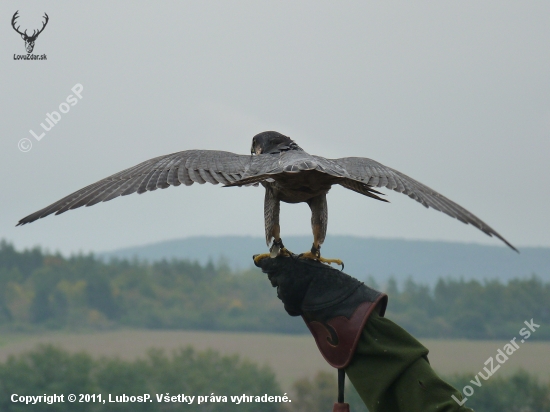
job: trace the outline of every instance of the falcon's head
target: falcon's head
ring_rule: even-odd
[[[273,131],[267,131],[258,134],[252,138],[251,155],[268,154],[272,154],[290,150],[302,150],[292,139],[277,132]]]

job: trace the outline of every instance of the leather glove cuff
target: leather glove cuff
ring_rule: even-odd
[[[380,315],[383,315],[387,301],[387,295],[381,293],[374,302],[363,301],[359,305],[349,318],[345,316],[337,316],[324,322],[316,321],[314,315],[302,316],[315,340],[319,350],[327,362],[332,366],[339,369],[347,367],[351,361],[355,352],[362,331],[369,317],[374,310],[379,310]]]

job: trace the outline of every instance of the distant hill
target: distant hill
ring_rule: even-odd
[[[324,256],[341,258],[345,263],[345,272],[361,279],[365,279],[371,274],[377,281],[384,282],[391,274],[398,280],[403,280],[410,276],[420,283],[433,284],[439,277],[493,279],[507,280],[513,278],[526,278],[535,274],[545,281],[550,281],[550,248],[527,247],[520,249],[520,255],[505,247],[434,241],[364,238],[349,236],[332,236],[326,240],[322,250]],[[216,262],[223,258],[231,267],[243,269],[252,266],[252,255],[267,251],[263,238],[231,236],[221,237],[193,237],[116,250],[97,254],[103,258],[136,258],[151,261],[174,258],[195,260],[202,264],[210,260]],[[307,251],[311,244],[311,236],[290,236],[284,238],[285,246],[295,253]]]

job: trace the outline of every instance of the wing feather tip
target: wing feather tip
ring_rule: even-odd
[[[516,248],[510,243],[505,239],[499,235],[496,236],[501,240],[509,247],[517,253],[520,254],[520,251]]]

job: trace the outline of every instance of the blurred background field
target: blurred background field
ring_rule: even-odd
[[[51,333],[36,335],[14,335],[7,338],[7,342],[0,346],[0,361],[5,361],[9,355],[17,355],[33,349],[39,344],[53,344],[74,353],[84,351],[97,358],[104,356],[133,360],[144,356],[150,348],[164,349],[168,352],[187,346],[191,346],[199,350],[212,349],[226,355],[236,354],[249,359],[260,365],[267,365],[275,372],[278,381],[285,390],[290,390],[291,386],[297,379],[313,376],[320,371],[336,374],[334,370],[324,361],[310,335],[288,335],[276,334],[185,331],[122,330],[118,331],[73,334],[67,333]],[[429,360],[436,371],[443,376],[458,374],[471,374],[472,378],[478,371],[483,370],[485,360],[491,356],[495,356],[497,349],[501,348],[508,342],[498,340],[488,341],[420,339],[422,343],[430,350]],[[522,369],[546,382],[550,382],[550,341],[541,342],[534,339],[523,344],[498,371],[496,375],[504,377],[512,375]]]

